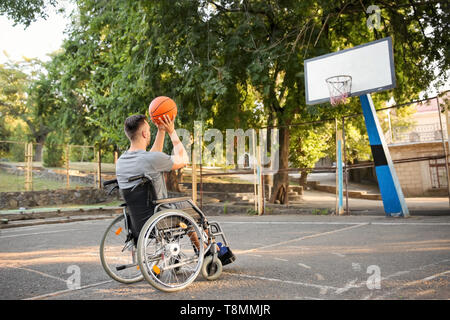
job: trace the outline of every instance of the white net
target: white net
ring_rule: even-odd
[[[326,79],[327,84],[330,96],[330,103],[334,106],[347,103],[351,92],[352,77],[348,75],[337,75],[339,76],[334,76]]]

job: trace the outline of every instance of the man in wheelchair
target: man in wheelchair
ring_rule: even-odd
[[[157,126],[158,131],[153,145],[149,151],[145,151],[151,142],[150,127],[144,115],[134,115],[129,117],[125,120],[124,129],[126,135],[130,141],[130,148],[119,157],[116,166],[116,176],[119,187],[126,202],[128,207],[132,206],[129,215],[131,220],[130,227],[134,241],[136,244],[140,231],[145,223],[154,214],[154,207],[150,204],[148,199],[164,199],[168,198],[168,194],[163,173],[185,167],[189,161],[188,155],[175,130],[173,121],[167,116],[161,117],[162,123]],[[235,258],[231,251],[222,250],[226,248],[218,248],[220,252],[218,256],[223,265],[231,263]],[[166,131],[172,142],[174,150],[174,155],[170,156],[162,152]],[[140,180],[130,181],[129,178],[144,174],[151,177],[153,188],[149,188],[149,184],[138,185]],[[161,207],[186,210],[191,207],[188,203],[184,202],[171,203],[161,204]],[[198,249],[199,245],[197,234],[192,234],[190,238],[192,242]]]

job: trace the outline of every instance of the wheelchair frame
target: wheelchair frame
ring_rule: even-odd
[[[144,278],[155,287],[160,290],[169,292],[181,290],[187,286],[198,277],[200,270],[195,270],[194,277],[185,283],[175,286],[167,285],[153,274],[151,277],[144,246],[152,236],[146,234],[152,227],[156,229],[158,219],[162,220],[161,216],[167,215],[171,214],[176,217],[182,217],[196,224],[195,229],[199,230],[201,234],[198,235],[202,249],[196,252],[201,263],[201,271],[204,277],[208,280],[214,280],[218,278],[222,271],[222,264],[218,257],[217,246],[216,247],[217,239],[221,239],[223,245],[228,247],[228,242],[224,233],[218,222],[214,221],[209,221],[206,216],[190,197],[175,197],[177,198],[150,199],[155,207],[152,214],[142,228],[136,246],[129,225],[131,217],[127,211],[127,204],[126,202],[121,205],[123,207],[122,218],[119,216],[110,224],[103,237],[101,244],[100,252],[102,264],[106,272],[114,279],[123,283],[133,283],[141,280]],[[123,220],[126,237],[121,253],[131,250],[132,262],[119,265],[111,266],[107,263],[105,245],[108,234],[115,224]],[[165,204],[172,204],[179,202],[187,202],[200,217],[197,221],[188,213],[183,211],[183,209],[170,209],[162,207]],[[142,180],[132,188],[131,193],[137,187],[146,183],[151,183],[150,187],[153,188],[153,182],[150,176],[143,174],[128,178],[129,182],[138,180]],[[130,278],[122,276],[119,272],[132,267],[136,267],[141,271],[142,275],[138,276],[134,275]],[[115,189],[119,189],[117,179],[103,182],[104,186],[115,184],[108,194],[111,194]],[[178,260],[175,264],[166,267],[169,269],[179,269],[183,267],[183,263]],[[147,237],[147,242],[143,239]],[[202,257],[199,253],[203,253]],[[187,236],[187,231],[184,231]]]

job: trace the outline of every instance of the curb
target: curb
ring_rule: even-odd
[[[31,209],[19,211],[19,210],[0,211],[0,229],[50,224],[109,219],[117,215],[122,213],[123,207],[105,206],[106,207],[83,208],[75,210],[73,208]],[[223,203],[208,203],[203,205],[203,212],[208,216],[218,216],[241,215],[258,216],[254,209],[254,205],[238,205],[230,202],[226,207]],[[266,207],[266,211],[264,215],[300,215],[323,216],[336,216],[333,209],[327,207],[321,208],[306,208],[292,206],[276,205],[271,204]],[[410,209],[410,216],[450,216],[449,210],[433,209]],[[349,216],[385,216],[384,210],[355,208],[351,210]],[[338,216],[348,216],[344,214]],[[13,213],[8,213],[12,211],[16,211]]]
[[[79,221],[103,219],[110,218],[113,216],[122,212],[122,207],[93,207],[91,208],[81,208],[77,209],[69,208],[56,208],[46,209],[44,208],[40,209],[16,210],[0,211],[0,229],[3,229],[17,227],[30,226],[42,224],[48,224],[72,222]]]
[[[74,222],[86,221],[93,220],[99,220],[110,219],[116,215],[112,213],[108,215],[89,216],[91,217],[85,216],[71,216],[60,218],[41,218],[26,220],[25,221],[21,220],[8,221],[8,224],[0,224],[0,230],[3,229],[34,226],[38,225],[51,224],[56,224]]]

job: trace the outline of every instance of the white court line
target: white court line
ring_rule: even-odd
[[[219,223],[222,224],[282,224],[289,224],[287,225],[298,224],[309,225],[313,224],[320,225],[358,225],[364,223],[362,222],[314,222],[288,221],[223,221]]]
[[[449,259],[444,259],[444,260],[434,263],[415,268],[408,270],[399,271],[385,277],[381,277],[381,281],[393,278],[402,275],[410,273],[414,271],[422,270],[428,267],[433,266],[439,265],[440,263],[450,261]],[[348,282],[343,288],[339,288],[336,293],[341,294],[348,291],[353,288],[359,288],[364,286],[367,285],[367,281],[362,281],[358,284],[354,284],[356,283],[353,281]],[[385,294],[378,298],[376,299],[382,298],[401,288],[402,287],[400,287]],[[438,276],[441,274],[437,274],[430,277],[424,278],[427,279],[433,277],[433,278]],[[424,279],[420,280],[412,281],[418,283],[424,281]],[[450,271],[446,271],[444,274],[448,272],[450,272]],[[405,286],[408,285],[407,283]]]
[[[307,265],[300,263],[298,263],[299,266],[309,269],[311,269],[311,267]]]
[[[255,251],[285,244],[289,243],[317,237],[325,235],[327,235],[339,232],[369,225],[366,223],[361,223],[357,225],[356,225],[326,232],[313,234],[313,235],[306,236],[285,241],[272,244],[247,250],[245,250],[241,252],[238,253],[240,254],[244,254]]]
[[[335,252],[331,252],[331,254],[341,257],[345,257],[345,255],[340,253]]]
[[[436,278],[446,274],[450,273],[450,270],[444,272],[432,275],[422,279],[412,281],[398,287],[376,298],[377,300],[382,299],[393,294],[399,290],[406,287],[424,282],[429,281]]]
[[[66,230],[49,231],[45,231],[32,233],[18,234],[12,235],[0,236],[0,239],[15,237],[25,236],[36,235],[46,234],[55,233],[65,232],[72,231],[79,231],[82,229],[64,229]]]
[[[62,294],[68,293],[70,292],[77,291],[89,288],[102,285],[108,283],[115,281],[113,280],[107,280],[109,281],[105,281],[88,285],[80,287],[81,288],[72,289],[68,289],[60,291],[58,291],[42,295],[24,299],[21,300],[35,300],[44,299],[50,297],[56,296]]]
[[[279,258],[273,258],[276,260],[281,261],[288,262],[288,260]]]
[[[27,271],[39,274],[40,275],[53,279],[61,281],[65,283],[67,283],[68,282],[64,279],[50,275],[46,273],[31,269],[23,267],[14,267],[6,266],[9,268],[18,269]]]
[[[286,283],[288,284],[301,285],[301,286],[317,288],[323,290],[330,290],[328,289],[334,290],[338,290],[339,288],[324,285],[320,285],[314,284],[295,281],[283,280],[279,279],[256,276],[226,272],[222,272],[224,273],[235,276],[240,277],[269,281]]]
[[[438,222],[434,223],[430,222],[429,223],[425,222],[307,222],[293,221],[289,222],[279,221],[270,222],[266,221],[223,221],[219,224],[253,224],[251,225],[258,224],[277,224],[281,225],[285,224],[290,225],[294,224],[303,225],[359,225],[363,224],[372,225],[404,225],[425,226],[450,226],[450,221],[449,223],[443,222]]]
[[[441,272],[443,273],[436,274],[432,276],[427,277],[421,280],[424,281],[428,281],[441,276],[445,274],[446,274],[450,273],[450,269],[449,271]]]
[[[295,299],[306,300],[324,300],[324,299],[312,297],[296,297],[298,296],[294,297]]]

